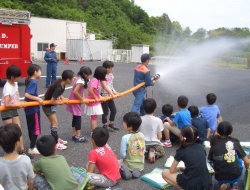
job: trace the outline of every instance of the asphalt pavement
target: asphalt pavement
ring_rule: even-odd
[[[177,71],[174,77],[168,78],[168,74],[162,77],[156,86],[148,88],[147,97],[154,98],[158,104],[154,115],[161,116],[161,105],[168,103],[174,105],[174,111],[177,111],[176,100],[179,95],[186,95],[190,101],[189,105],[196,105],[200,107],[206,104],[205,97],[207,93],[213,92],[217,94],[218,98],[217,104],[221,110],[222,115],[224,120],[230,121],[234,126],[233,136],[243,141],[250,141],[249,137],[250,133],[249,127],[250,123],[249,111],[250,103],[250,70],[240,70],[216,67],[214,66],[204,66],[200,67]],[[59,135],[61,138],[68,141],[68,149],[57,152],[66,158],[69,164],[78,167],[83,167],[87,164],[88,153],[91,149],[90,143],[74,143],[71,139],[71,123],[72,117],[65,109],[65,105],[59,107],[57,114],[60,126]],[[122,118],[125,113],[130,111],[134,98],[132,94],[128,95],[115,100],[117,111],[115,125],[121,129],[117,132],[111,132],[108,143],[119,158],[119,154],[121,137],[126,134],[122,126]],[[114,69],[114,85],[117,91],[121,92],[131,88],[133,85],[133,68],[137,65],[132,63],[116,63]],[[144,182],[139,179],[135,179],[127,181],[121,179],[114,189],[121,188],[124,190],[137,190],[154,189],[153,187]],[[158,160],[153,164],[145,163],[145,168],[144,173],[150,172],[157,167],[162,168],[166,160],[170,155],[174,155],[177,147],[176,145],[171,148],[165,148],[166,154],[164,157]],[[26,121],[25,117],[24,110],[20,108],[19,112],[24,139],[25,147],[28,148],[29,144]],[[58,66],[58,76],[66,69],[70,69],[77,73],[82,65],[72,61],[68,66],[61,61]],[[50,123],[41,109],[41,118],[42,134],[50,134]],[[91,131],[89,121],[91,119],[84,115],[82,121],[82,134],[89,137]],[[45,78],[40,78],[38,85],[39,94],[43,94],[46,92],[45,83]],[[85,62],[84,65],[89,66],[93,72],[96,67],[102,64],[101,62]],[[21,97],[23,97],[25,88],[23,78],[19,83],[19,92]],[[42,76],[46,73],[46,63],[36,63],[42,66]],[[70,90],[66,90],[63,96],[68,97]],[[41,157],[37,155],[32,161],[33,163]],[[153,74],[154,73],[155,65],[150,65]],[[3,86],[0,86],[0,94],[2,95]],[[101,120],[99,119],[98,125],[101,126]],[[0,156],[4,152],[0,149]],[[207,72],[200,72],[204,70]],[[161,67],[159,64],[157,67]],[[2,126],[2,120],[0,123]]]

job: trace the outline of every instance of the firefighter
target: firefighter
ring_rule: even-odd
[[[142,64],[139,65],[135,68],[134,73],[134,86],[135,86],[145,81],[146,85],[133,92],[133,93],[135,97],[134,103],[131,110],[133,112],[138,112],[140,111],[141,116],[145,115],[145,112],[143,108],[143,103],[146,91],[147,86],[153,86],[158,78],[151,80],[150,71],[148,67],[150,60],[151,59],[149,54],[144,54],[141,56],[141,60]]]
[[[55,80],[56,82],[57,69],[57,65],[58,61],[56,52],[55,51],[56,45],[53,43],[50,44],[50,49],[46,51],[44,58],[44,59],[47,63],[47,73],[46,84],[46,88],[48,88]]]

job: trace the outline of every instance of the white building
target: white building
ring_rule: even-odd
[[[145,53],[149,53],[149,45],[141,44],[132,44],[132,60],[130,61],[134,62],[139,63],[141,62],[141,55]]]
[[[45,53],[45,49],[48,48],[50,43],[54,43],[57,45],[56,50],[58,54],[59,59],[63,59],[65,58],[66,50],[66,43],[67,39],[85,39],[87,35],[86,32],[86,23],[84,22],[77,22],[66,20],[52,19],[35,17],[31,17],[30,27],[32,36],[31,41],[31,55],[33,59],[39,60],[43,60],[44,55]],[[93,35],[90,39],[94,39]]]

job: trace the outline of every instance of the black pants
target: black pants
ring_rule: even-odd
[[[111,113],[110,112],[110,117],[109,119],[112,123],[115,119],[116,113],[116,107],[114,101],[115,100],[110,100],[105,102],[104,102],[100,105],[102,105],[103,113],[102,118],[102,122],[103,124],[107,123],[107,118],[109,113],[109,109]]]
[[[40,112],[36,112],[36,113],[30,115],[26,115],[26,119],[28,128],[28,132],[30,140],[30,147],[32,150],[35,146],[38,135],[40,135],[41,131],[40,124]]]
[[[77,116],[73,115],[72,123],[72,127],[76,128],[74,129],[77,130],[81,130],[81,116]]]

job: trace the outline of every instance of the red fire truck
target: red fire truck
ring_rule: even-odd
[[[27,67],[31,64],[30,47],[30,43],[31,35],[29,26],[30,20],[30,12],[10,9],[0,9],[0,80],[6,78],[5,72],[7,67],[14,64],[21,68],[22,72],[21,77],[26,77],[26,71]]]

